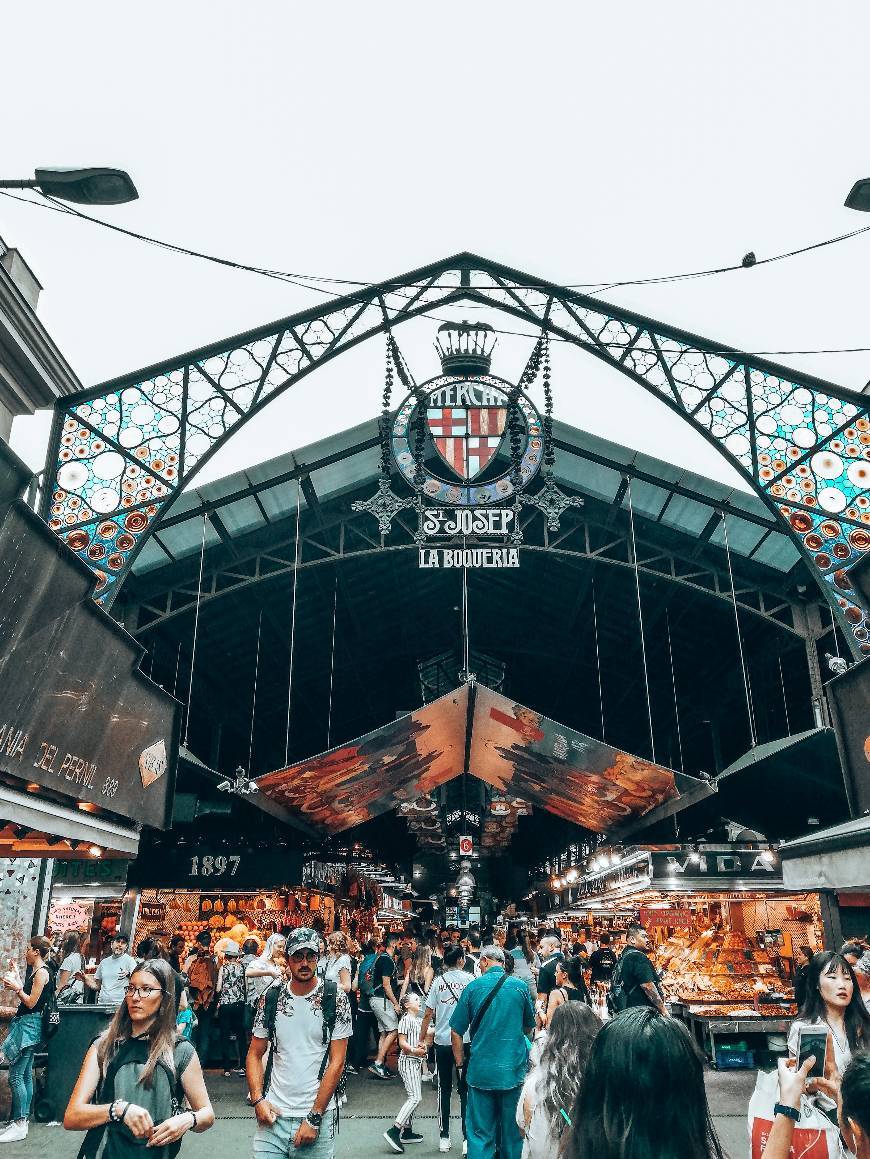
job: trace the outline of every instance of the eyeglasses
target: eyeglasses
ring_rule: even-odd
[[[162,987],[142,986],[128,986],[124,989],[125,997],[136,997],[149,998],[158,993],[165,994],[166,992]]]
[[[292,953],[290,956],[292,961],[297,964],[301,964],[303,960],[306,961],[318,961],[318,955],[316,952],[309,950],[304,951],[300,950]]]

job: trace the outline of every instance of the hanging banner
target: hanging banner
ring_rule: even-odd
[[[459,837],[458,842],[458,849],[460,857],[467,857],[473,855],[474,847],[473,838],[469,835],[464,835]]]

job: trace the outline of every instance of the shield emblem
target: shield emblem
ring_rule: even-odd
[[[427,407],[427,422],[435,446],[441,458],[450,469],[463,480],[469,482],[475,478],[485,469],[497,452],[505,435],[507,407],[492,406],[488,407]]]

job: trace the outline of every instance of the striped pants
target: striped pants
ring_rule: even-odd
[[[398,1071],[405,1087],[407,1098],[396,1117],[395,1122],[399,1127],[404,1127],[410,1124],[414,1112],[422,1100],[422,1059],[401,1055],[398,1064]]]

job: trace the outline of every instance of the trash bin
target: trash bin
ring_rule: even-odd
[[[47,1078],[44,1095],[39,1099],[34,1109],[36,1118],[40,1121],[58,1121],[62,1119],[88,1047],[107,1025],[115,1013],[115,1006],[79,1005],[59,1006],[60,1016],[59,1028],[47,1045]]]

